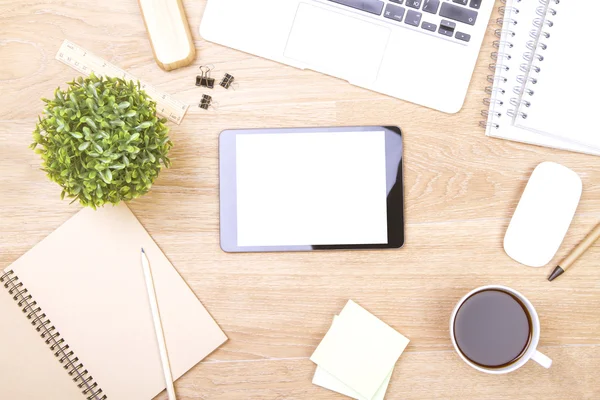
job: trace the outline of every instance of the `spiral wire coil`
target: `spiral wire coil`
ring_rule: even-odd
[[[494,34],[499,39],[493,42],[493,47],[497,50],[491,53],[492,62],[489,66],[490,71],[495,73],[487,76],[487,82],[493,85],[485,87],[485,93],[491,97],[484,98],[483,103],[490,108],[481,111],[481,115],[487,119],[483,121],[480,121],[479,125],[484,128],[499,128],[499,124],[493,120],[497,118],[501,117],[501,113],[495,109],[495,106],[504,106],[503,96],[506,94],[506,90],[502,87],[502,83],[507,83],[507,79],[502,73],[509,71],[509,67],[504,62],[511,60],[512,56],[509,52],[514,46],[511,40],[516,34],[511,28],[517,24],[517,20],[513,16],[519,15],[519,9],[514,6],[506,6],[507,0],[500,0],[505,5],[498,8],[501,18],[496,19],[495,23],[500,27],[494,30]],[[522,0],[515,0],[514,3],[520,3]]]
[[[551,18],[557,15],[557,10],[553,7],[560,4],[560,0],[539,0],[540,6],[537,7],[536,12],[538,17],[534,19],[533,24],[534,28],[529,33],[530,40],[526,44],[528,51],[524,53],[522,57],[524,61],[520,66],[520,70],[523,74],[517,76],[517,81],[520,85],[513,88],[513,93],[519,97],[510,98],[510,104],[516,108],[507,111],[508,115],[514,118],[526,119],[528,117],[527,112],[521,111],[523,107],[527,108],[531,106],[532,98],[535,94],[535,90],[530,87],[538,83],[538,75],[542,70],[541,64],[544,60],[544,56],[542,53],[549,47],[545,41],[551,37],[550,31],[554,24]]]
[[[94,380],[67,344],[39,306],[32,296],[19,280],[18,276],[14,274],[14,271],[10,270],[0,276],[0,282],[17,303],[27,317],[58,360],[74,381],[85,396],[87,400],[106,400],[107,396],[103,394],[102,390]]]

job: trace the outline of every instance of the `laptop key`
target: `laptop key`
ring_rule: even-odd
[[[481,0],[471,0],[469,7],[476,9],[479,9],[481,5]]]
[[[468,2],[468,0],[451,0],[455,3],[459,4],[464,5],[466,6]]]
[[[406,6],[417,9],[419,9],[423,1],[421,0],[407,0],[406,2]]]
[[[442,20],[440,24],[440,27],[442,27],[445,29],[454,31],[454,30],[456,27],[456,23],[451,21],[443,20]]]
[[[330,1],[353,8],[373,14],[381,15],[384,5],[383,1],[375,0],[328,0]]]
[[[403,4],[403,1],[405,0],[390,0],[391,2],[399,4]]]
[[[436,25],[431,23],[427,22],[424,21],[421,26],[424,29],[428,31],[435,32],[437,27]]]
[[[402,21],[405,12],[405,8],[397,6],[392,4],[388,4],[385,9],[384,13],[384,17],[390,19],[400,22]]]
[[[436,14],[438,10],[440,2],[440,0],[424,0],[423,3],[423,11],[434,14]]]
[[[449,3],[443,3],[439,15],[442,17],[465,23],[470,25],[474,25],[476,21],[478,13],[475,11]]]
[[[413,26],[418,27],[420,24],[422,16],[422,13],[418,12],[414,10],[408,10],[407,15],[405,21],[405,23]]]
[[[456,25],[456,23],[449,21],[445,20],[441,20],[440,26],[438,32],[439,33],[443,35],[451,37],[453,36]]]
[[[465,42],[469,42],[471,37],[469,34],[464,33],[460,32],[456,32],[455,38],[457,39]]]
[[[446,36],[452,37],[453,35],[453,31],[448,30],[440,26],[438,32],[439,33]]]

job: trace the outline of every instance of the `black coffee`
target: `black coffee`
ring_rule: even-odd
[[[462,304],[457,313],[454,326],[454,336],[460,350],[465,357],[477,365],[488,368],[500,368],[511,364],[519,359],[525,352],[529,345],[531,338],[531,319],[525,305],[517,298],[511,294],[500,290],[490,289],[473,294]]]

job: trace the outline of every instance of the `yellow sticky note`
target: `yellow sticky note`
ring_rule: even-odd
[[[393,372],[392,369],[372,399],[368,399],[362,396],[335,377],[326,371],[321,367],[317,366],[313,378],[312,383],[327,389],[358,400],[384,400],[385,395]],[[336,315],[334,317],[334,321],[340,317]]]
[[[375,395],[394,366],[401,354],[409,343],[408,339],[351,300],[350,300],[340,314],[339,318],[335,319],[330,329],[311,357],[312,361],[363,397],[371,400]]]
[[[319,366],[317,366],[312,383],[327,389],[358,400],[384,400],[384,399],[393,371],[390,372],[372,399],[367,399],[359,394]]]

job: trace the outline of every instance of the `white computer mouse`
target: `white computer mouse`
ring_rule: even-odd
[[[530,178],[509,225],[504,240],[504,249],[509,256],[518,262],[531,267],[541,267],[547,265],[552,259],[558,250],[567,232],[579,203],[582,191],[582,181],[576,173],[568,168],[553,162],[545,162],[538,165],[533,172]]]

